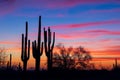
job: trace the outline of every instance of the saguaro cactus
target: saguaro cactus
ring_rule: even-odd
[[[36,44],[36,39],[33,43],[32,41],[32,52],[33,50],[32,54],[33,52],[33,57],[34,57],[36,61],[35,64],[35,70],[38,71],[39,71],[40,67],[40,56],[42,55],[43,51],[43,41],[41,45],[41,16],[39,16],[39,20],[38,33],[38,40]],[[41,48],[41,49],[40,50],[40,48]]]
[[[52,68],[52,52],[54,47],[55,39],[55,32],[53,32],[53,42],[51,46],[51,34],[50,27],[48,27],[48,35],[47,32],[44,27],[44,43],[45,53],[47,57],[47,64],[48,70],[51,70]]]
[[[10,68],[11,70],[12,60],[12,54],[10,54],[10,58],[8,62],[7,63],[7,68]]]
[[[24,38],[24,34],[22,34],[22,46],[21,55],[21,59],[23,63],[23,71],[26,71],[27,67],[27,61],[29,60],[30,54],[30,40],[28,40],[28,22],[26,22],[26,33]],[[28,45],[27,43],[28,41]],[[28,51],[27,52],[27,50],[28,50]]]

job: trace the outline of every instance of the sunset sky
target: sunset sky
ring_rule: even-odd
[[[120,0],[0,0],[0,47],[3,48],[7,49],[7,54],[13,53],[13,62],[20,62],[21,46],[21,34],[26,32],[25,31],[25,22],[28,21],[29,29],[29,39],[32,41],[36,39],[37,39],[38,20],[38,16],[42,15],[42,32],[44,27],[48,28],[46,27],[50,26],[53,33],[54,30],[56,33],[56,40],[55,45],[59,44],[57,43],[62,43],[67,47],[71,46],[75,47],[82,46],[86,49],[90,51],[92,56],[95,57],[120,57]],[[29,64],[33,64],[34,63],[32,55]],[[43,42],[43,37],[42,40]]]

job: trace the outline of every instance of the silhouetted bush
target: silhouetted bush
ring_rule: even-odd
[[[86,70],[84,69],[89,69],[94,68],[94,65],[89,63],[89,62],[92,58],[89,52],[82,47],[75,48],[69,47],[70,48],[65,48],[64,45],[60,44],[56,46],[58,50],[58,51],[54,53],[53,58],[53,67],[64,69],[80,69],[78,70],[82,69]]]
[[[0,68],[3,67],[7,66],[6,65],[6,64],[7,60],[6,62],[7,57],[6,50],[4,48],[0,48]]]

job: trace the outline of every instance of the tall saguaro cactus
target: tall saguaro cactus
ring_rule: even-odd
[[[21,59],[23,63],[23,71],[26,71],[27,67],[27,61],[29,60],[30,56],[30,40],[28,40],[28,22],[26,22],[26,31],[25,36],[25,38],[23,33],[22,35],[22,46],[21,55]],[[28,43],[28,44],[27,45],[27,43]],[[27,52],[27,50],[28,50],[28,51]]]
[[[51,35],[50,27],[48,27],[48,31],[47,32],[44,27],[44,42],[45,53],[47,57],[47,64],[48,70],[51,70],[52,68],[52,52],[54,47],[55,39],[55,32],[53,32],[53,41],[51,46],[51,40],[52,42],[51,38],[52,40]]]
[[[36,61],[35,64],[35,70],[38,71],[39,71],[40,67],[40,56],[42,55],[43,51],[43,41],[41,45],[41,16],[39,16],[39,20],[38,33],[38,40],[36,44],[36,39],[33,43],[32,41],[32,52],[33,50],[32,54],[33,52],[33,57],[34,57]]]

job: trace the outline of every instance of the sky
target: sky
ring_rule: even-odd
[[[13,55],[13,62],[20,62],[21,46],[21,34],[26,32],[25,31],[25,22],[28,21],[29,29],[29,39],[32,41],[36,39],[37,39],[38,19],[39,16],[42,16],[42,30],[43,32],[43,28],[51,27],[52,32],[56,32],[56,38],[55,45],[59,44],[57,43],[62,43],[67,47],[71,46],[75,47],[82,46],[86,49],[90,51],[92,56],[95,57],[120,57],[120,0],[0,0],[0,47],[6,49],[8,54],[12,53]],[[30,64],[33,64],[34,60],[32,56],[31,55]],[[43,54],[44,58],[46,57]],[[43,37],[42,40],[43,42]]]

